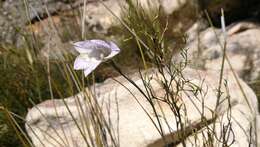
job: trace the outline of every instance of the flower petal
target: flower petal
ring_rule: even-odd
[[[109,59],[116,55],[120,52],[120,50],[116,44],[110,41],[109,44],[110,44],[111,52],[109,55],[105,57],[105,59]]]
[[[77,70],[86,69],[90,67],[94,64],[99,64],[102,62],[93,58],[89,58],[89,59],[85,57],[83,58],[80,56],[78,56],[75,60],[74,65],[74,69]]]
[[[118,54],[120,51],[121,50],[117,51],[113,51],[109,54],[110,55],[104,58],[106,60],[111,58]]]
[[[84,69],[84,73],[85,77],[91,73],[101,62],[101,61],[96,60],[96,62],[94,62],[90,65],[92,66],[87,67],[89,68]]]
[[[76,49],[80,54],[76,59],[74,63],[74,69],[77,70],[84,70],[84,75],[86,76],[92,72],[101,62],[107,59],[111,58],[120,52],[120,50],[116,44],[112,42],[108,42],[101,40],[85,40],[87,41],[82,41],[74,43],[74,46]]]
[[[110,41],[108,42],[112,51],[120,51],[119,47],[114,43],[114,42]]]
[[[110,49],[110,45],[106,42],[102,40],[97,40],[93,39],[95,40],[90,40],[82,41],[74,43],[74,46],[76,50],[80,53],[89,53],[96,49],[100,49],[101,48],[106,49]]]

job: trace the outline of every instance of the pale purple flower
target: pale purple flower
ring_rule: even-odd
[[[120,50],[116,44],[110,41],[96,40],[85,40],[87,41],[83,41],[77,42],[73,44],[75,48],[80,54],[75,60],[74,65],[74,69],[77,70],[84,70],[84,75],[86,76],[94,70],[100,63],[109,59],[116,55],[120,52]]]

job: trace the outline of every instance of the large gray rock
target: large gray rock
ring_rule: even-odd
[[[227,27],[227,32],[228,36],[227,41],[226,52],[233,67],[240,77],[247,81],[256,80],[260,75],[260,26],[258,23],[250,22],[243,22],[235,23]],[[197,22],[187,31],[188,39],[186,48],[189,48],[189,56],[193,58],[192,60],[192,64],[198,64],[198,58],[200,58],[201,66],[207,69],[221,69],[221,62],[223,54],[222,48],[223,44],[223,34],[221,29],[207,27],[203,22]],[[224,68],[231,69],[226,63]]]
[[[83,5],[83,0],[30,0],[24,1],[6,0],[4,1],[0,1],[0,38],[3,42],[1,43],[8,43],[20,47],[24,42],[22,38],[28,32],[27,27],[30,22],[37,23],[41,20],[38,19],[44,20],[49,16],[60,16],[59,20],[64,18],[68,21],[75,24],[75,18],[67,17],[61,14],[70,13],[76,9],[82,9]],[[86,30],[95,32],[100,33],[106,33],[108,28],[110,28],[113,23],[114,18],[107,9],[96,0],[86,0],[86,12],[85,17]],[[143,6],[148,6],[148,3],[158,6],[162,6],[162,9],[168,14],[172,13],[172,12],[181,8],[186,2],[186,0],[172,0],[174,1],[162,0],[155,1],[147,0],[139,0]],[[105,0],[104,3],[115,13],[119,16],[120,9],[119,3],[123,3],[125,1],[109,0]],[[49,34],[45,33],[47,36],[50,34],[53,34],[53,31],[48,29],[51,25],[46,27]],[[63,23],[62,25],[57,24],[58,28],[65,27]],[[81,24],[80,19],[77,23]],[[46,43],[44,39],[43,41],[44,45]],[[26,7],[24,2],[27,2]],[[72,27],[71,25],[66,27]]]
[[[66,11],[76,7],[80,5],[81,1],[79,0],[42,0],[44,1],[38,0],[19,1],[13,0],[6,0],[0,2],[0,40],[7,43],[13,44],[17,44],[19,40],[18,36],[19,37],[21,38],[26,25],[28,25],[30,21],[31,22],[38,21],[38,17],[42,18],[43,19],[49,15],[47,14],[53,15],[63,11]],[[27,7],[27,9],[24,2],[28,2]],[[46,6],[48,10],[48,12],[47,13]],[[28,13],[26,12],[28,9]]]
[[[221,99],[221,103],[215,112],[216,100],[216,91],[218,84],[218,80],[219,75],[218,71],[202,71],[186,68],[183,75],[186,79],[194,84],[193,86],[185,86],[186,91],[184,91],[179,96],[177,104],[182,104],[181,110],[182,118],[184,121],[186,142],[187,146],[203,146],[203,139],[206,139],[204,135],[213,127],[211,123],[216,124],[215,128],[217,137],[223,136],[223,126],[232,124],[232,133],[228,140],[230,142],[234,140],[233,146],[248,146],[251,135],[252,145],[255,145],[254,133],[250,133],[251,128],[255,133],[256,129],[254,124],[258,125],[256,121],[257,111],[257,100],[254,93],[240,78],[239,81],[245,93],[247,100],[244,97],[233,75],[228,71],[224,72],[224,77],[227,81],[227,90],[223,84],[222,89],[223,93]],[[107,80],[103,83],[95,85],[95,91],[96,99],[102,110],[103,114],[112,129],[114,128],[113,134],[117,137],[119,134],[119,145],[125,147],[161,147],[165,145],[160,135],[151,120],[155,121],[157,127],[156,116],[150,105],[140,92],[131,84],[122,77],[114,78],[129,89],[128,90],[117,82],[111,79]],[[37,147],[46,146],[50,147],[53,146],[57,147],[64,146],[87,146],[83,138],[80,134],[78,127],[83,128],[82,121],[85,115],[86,122],[91,123],[92,119],[88,102],[84,101],[83,92],[76,95],[65,99],[64,100],[72,114],[70,113],[62,100],[48,100],[30,109],[26,118],[26,129],[35,146]],[[182,146],[178,136],[176,120],[173,113],[167,104],[161,101],[153,100],[163,130],[167,144]],[[164,96],[165,92],[162,87],[158,82],[161,78],[154,69],[147,74],[150,80],[153,90],[154,95],[159,98]],[[143,82],[137,75],[133,75],[132,79],[140,88],[144,90]],[[196,96],[190,91],[194,85],[199,85],[203,88]],[[79,112],[78,104],[81,104],[84,115]],[[215,121],[212,118],[214,112],[218,115]],[[111,146],[111,139],[107,137],[108,142]],[[202,121],[203,116],[209,122]],[[215,140],[214,145],[221,144]],[[177,86],[172,83],[173,89]],[[226,98],[230,98],[230,104]],[[103,132],[105,136],[109,132]],[[193,135],[196,130],[198,134]],[[72,120],[71,114],[75,117]],[[63,143],[62,140],[68,140]],[[94,86],[89,89],[93,90]],[[78,124],[76,125],[74,119]],[[149,114],[150,118],[146,115]]]

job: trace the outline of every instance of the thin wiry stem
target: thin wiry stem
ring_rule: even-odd
[[[44,115],[44,114],[40,109],[34,102],[33,100],[29,99],[29,100],[33,105],[39,112],[41,115],[49,125],[50,127],[54,132],[57,136],[62,142],[61,145],[63,142],[63,147],[65,145],[66,147],[66,144],[62,137],[60,135],[57,131],[53,126],[49,120],[48,119],[46,115]]]
[[[50,65],[49,56],[50,48],[48,45],[48,49],[47,64],[47,75],[49,88],[51,99],[54,105],[54,108],[57,119],[58,117],[58,122],[60,127],[62,130],[63,134],[65,138],[65,140],[66,142],[62,142],[66,145],[69,146],[68,138],[67,137],[63,127],[59,118],[58,112],[56,106],[55,102],[54,101],[53,88],[52,90],[51,77]],[[63,139],[61,140],[63,141]]]
[[[24,147],[29,147],[29,144],[28,146],[27,141],[26,143],[18,129],[17,128],[17,127],[13,121],[9,112],[5,109],[3,109],[5,113],[7,118],[14,130],[15,130],[16,134]]]

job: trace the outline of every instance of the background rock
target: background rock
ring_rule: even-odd
[[[183,5],[187,4],[187,0],[161,0],[161,4],[163,8],[163,10],[164,10],[166,14],[171,14],[175,11],[180,9]]]
[[[108,79],[103,83],[95,85],[97,100],[103,106],[102,109],[106,118],[112,123],[114,128],[119,127],[120,146],[128,147],[138,147],[143,146],[154,147],[163,146],[161,137],[155,128],[150,119],[137,102],[128,91],[135,95],[143,107],[155,121],[155,116],[149,104],[138,90],[130,84],[122,77],[115,78],[130,89],[129,91],[116,82],[112,79]],[[52,145],[61,146],[51,139],[50,135],[60,141],[59,137],[54,133],[53,128],[60,134],[61,138],[64,138],[59,121],[61,121],[66,134],[70,135],[69,140],[71,146],[75,146],[79,145],[84,146],[84,141],[64,104],[62,100],[48,100],[29,110],[26,119],[27,131],[36,147],[44,146],[33,133],[36,132],[41,141],[47,146]],[[187,121],[186,127],[195,126],[194,123],[200,124],[201,116],[201,111],[207,119],[212,119],[212,110],[214,110],[216,103],[216,95],[215,90],[218,82],[216,79],[219,75],[217,71],[199,71],[187,68],[184,72],[184,77],[190,80],[194,84],[202,86],[202,89],[208,89],[195,98],[189,92],[183,95],[180,102],[187,106],[181,112],[189,116],[183,116]],[[234,145],[241,146],[245,146],[249,144],[247,136],[249,135],[251,123],[254,123],[254,119],[257,114],[257,100],[253,91],[240,79],[241,84],[247,96],[251,110],[249,108],[243,96],[240,92],[239,88],[233,76],[230,72],[225,72],[224,77],[228,80],[228,84],[232,116],[231,121],[235,138]],[[175,133],[176,129],[175,118],[168,105],[157,100],[164,112],[162,115],[159,109],[158,114],[166,117],[168,123],[167,125],[164,118],[160,117],[163,129],[166,135],[171,136],[170,132]],[[85,116],[90,119],[90,115],[89,108],[85,106],[82,93],[65,99],[73,115],[80,125],[80,116],[77,110],[76,102],[78,98],[84,109]],[[159,97],[164,95],[164,91],[157,81],[161,77],[156,76],[156,71],[152,70],[149,74],[155,95]],[[224,124],[228,123],[227,117],[229,110],[227,101],[223,101],[217,110],[217,113],[220,114],[219,120]],[[135,83],[142,89],[144,88],[141,79],[135,74],[132,78]],[[221,135],[220,131],[222,126],[217,123],[216,127],[217,135]],[[193,131],[191,131],[188,143],[193,142]],[[168,137],[172,139],[167,140],[170,145],[173,142],[172,137]],[[225,99],[227,93],[223,93],[222,98]],[[201,142],[196,142],[197,146],[202,146]],[[55,112],[55,106],[59,115],[58,117]],[[120,119],[118,123],[118,111]],[[201,130],[207,132],[205,128]],[[225,89],[223,85],[223,92]],[[199,138],[203,136],[198,135]],[[158,107],[156,102],[155,106]],[[171,131],[167,128],[170,127]],[[202,99],[204,103],[201,103]]]
[[[27,16],[26,8],[24,2],[25,1],[6,0],[0,2],[0,32],[1,32],[0,36],[0,40],[10,44],[17,44],[19,40],[18,39],[18,35],[20,38],[22,33],[23,35],[23,31],[24,27],[30,23],[28,22],[33,22],[38,21],[38,16],[42,19],[46,18],[48,15],[46,10],[46,6],[48,9],[48,13],[51,15],[57,14],[62,11],[66,11],[76,7],[80,5],[80,0],[47,0],[43,1],[39,0],[28,0],[28,14]]]
[[[239,22],[228,26],[227,29],[228,36],[227,43],[227,47],[226,51],[231,63],[238,75],[247,81],[252,81],[257,79],[260,75],[260,42],[260,27],[259,23],[251,22]],[[189,50],[189,54],[192,59],[192,64],[196,65],[199,61],[203,68],[210,69],[221,69],[221,61],[223,54],[221,46],[223,46],[223,37],[221,29],[201,27],[207,25],[199,25],[203,22],[198,22],[187,32],[188,38],[186,49],[187,47]],[[230,68],[226,63],[225,68]],[[195,60],[199,58],[202,60]]]
[[[58,23],[56,22],[57,27],[62,33],[61,27],[74,27],[67,24],[74,23],[74,24],[79,23],[77,27],[81,27],[81,20],[76,20],[75,22],[75,17],[80,17],[78,13],[79,13],[78,8],[82,8],[83,4],[83,0],[43,0],[45,1],[37,0],[27,0],[27,9],[23,1],[6,0],[0,2],[0,40],[2,40],[2,43],[6,43],[14,45],[17,47],[21,47],[24,42],[22,38],[24,35],[28,35],[24,29],[31,23],[36,24],[41,20],[47,19],[48,16],[54,16],[59,19]],[[85,20],[86,30],[99,33],[106,33],[113,23],[114,18],[106,8],[95,0],[87,0],[86,9]],[[176,0],[170,1],[164,0],[160,0],[156,5],[158,6],[162,4],[163,10],[169,14],[176,10],[181,8],[185,3],[186,5],[186,0]],[[105,0],[104,3],[115,13],[119,16],[120,14],[120,7],[118,3],[119,1],[113,0]],[[144,0],[140,1],[143,5],[148,5],[150,0]],[[68,14],[72,15],[73,12],[74,17],[68,17]],[[69,26],[64,26],[64,21],[69,22],[65,24]],[[48,31],[52,35],[52,31],[47,30],[44,31]],[[38,32],[36,34],[42,29],[37,28]],[[150,4],[154,5],[154,0]],[[77,34],[81,35],[80,30]],[[50,27],[46,25],[42,27]],[[122,4],[125,1],[120,1]],[[165,5],[167,1],[168,5]],[[26,11],[26,10],[28,10],[28,15]],[[76,12],[78,16],[75,16]],[[63,24],[60,23],[63,22]]]

